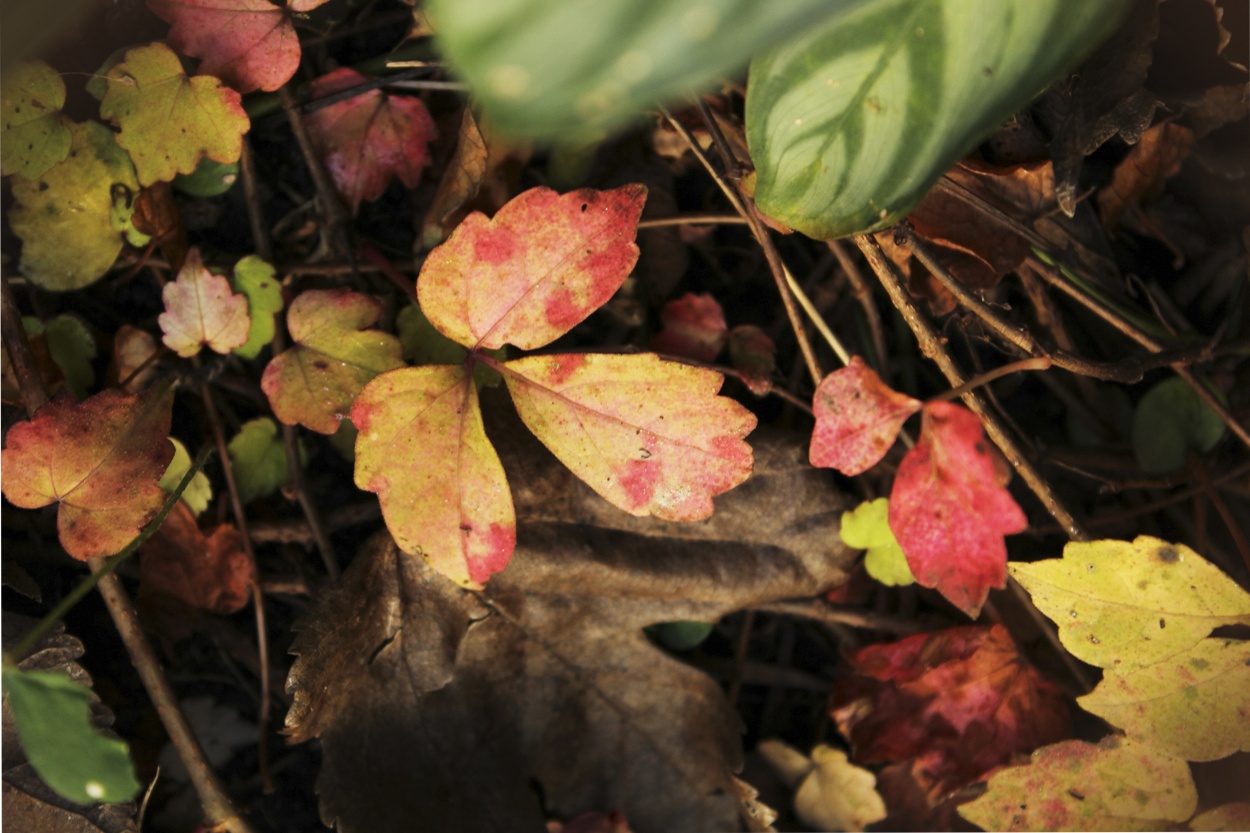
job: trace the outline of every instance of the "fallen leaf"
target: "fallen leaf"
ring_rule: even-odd
[[[498,143],[493,136],[488,140],[480,128],[471,108],[466,107],[461,118],[456,149],[448,164],[422,225],[421,242],[422,248],[431,248],[443,242],[463,218],[466,211],[465,206],[473,200],[491,172],[491,168],[500,165],[504,154],[499,152]],[[495,153],[490,152],[495,146]]]
[[[52,357],[45,334],[39,333],[27,337],[35,368],[46,392],[52,397],[65,387],[64,373]],[[0,353],[2,364],[2,392],[0,396],[5,403],[22,406],[24,402],[21,387],[7,350],[0,346]]]
[[[864,503],[842,516],[839,533],[844,543],[855,548],[867,550],[863,565],[868,574],[879,582],[888,586],[905,586],[915,582],[906,558],[888,523],[889,501],[885,497]]]
[[[1231,831],[1242,830],[1250,828],[1250,802],[1234,802],[1213,808],[1198,814],[1189,821],[1188,826],[1192,831]]]
[[[169,182],[156,182],[142,189],[133,199],[129,221],[136,232],[151,240],[138,241],[128,234],[128,241],[137,246],[146,246],[150,241],[157,247],[175,272],[181,269],[189,246],[186,224]]]
[[[65,102],[66,90],[64,82],[52,67],[41,61],[21,62],[7,68],[0,84],[0,174],[19,176],[27,180],[36,180],[69,155],[72,138],[71,121],[60,111]]]
[[[353,562],[339,583],[322,594],[302,623],[294,649],[299,655],[287,685],[296,698],[286,728],[294,742],[320,736],[325,759],[318,785],[323,818],[347,833],[455,829],[543,830],[544,806],[533,786],[539,784],[548,814],[569,819],[594,808],[617,807],[637,832],[736,829],[738,804],[730,775],[741,757],[736,719],[718,683],[655,648],[642,633],[646,625],[676,619],[714,621],[729,611],[784,598],[809,596],[840,581],[854,556],[826,534],[844,506],[827,479],[805,465],[798,442],[769,436],[757,442],[759,473],[722,499],[721,511],[701,525],[634,518],[607,505],[521,431],[500,432],[504,463],[517,474],[518,556],[482,593],[469,593],[380,537]]]
[[[1111,233],[1118,227],[1121,214],[1127,209],[1134,208],[1160,192],[1166,180],[1178,172],[1193,143],[1193,132],[1185,127],[1170,123],[1163,123],[1147,130],[1122,162],[1117,166],[1111,183],[1097,195],[1098,210],[1104,229]]]
[[[158,318],[165,345],[184,358],[196,356],[204,345],[224,355],[247,342],[251,323],[247,311],[249,306],[245,297],[234,293],[225,277],[211,273],[203,264],[198,249],[193,247],[189,251],[176,280],[165,285],[162,294],[165,310]]]
[[[172,392],[131,395],[108,389],[78,404],[58,398],[41,407],[32,420],[18,423],[9,430],[3,455],[3,493],[14,505],[34,509],[59,501],[58,528],[61,544],[70,555],[81,560],[112,555],[125,547],[160,509],[166,493],[156,484],[173,456],[173,446],[165,441],[171,424]]]
[[[146,331],[124,323],[118,329],[113,338],[113,357],[107,376],[110,383],[124,386],[126,391],[135,393],[145,388],[155,373],[155,364],[152,360],[158,349],[156,339]]]
[[[608,192],[581,190],[562,195],[545,188],[534,188],[509,201],[491,220],[476,212],[468,215],[447,241],[430,253],[422,267],[417,285],[419,302],[429,321],[444,335],[465,347],[495,349],[509,343],[525,351],[543,346],[569,331],[605,302],[623,284],[639,255],[633,240],[646,193],[642,186],[629,185]]]
[[[654,355],[567,354],[530,357],[502,364],[505,380],[522,421],[560,460],[614,506],[636,515],[652,514],[667,520],[702,520],[713,513],[711,498],[739,485],[751,474],[751,448],[742,440],[756,425],[756,417],[734,400],[716,395],[724,379],[714,371],[665,361]]]
[[[171,25],[169,40],[173,48],[184,54],[202,59],[199,68],[201,74],[215,76],[241,93],[277,90],[290,79],[298,68],[301,52],[297,34],[291,22],[291,12],[308,12],[323,4],[327,0],[290,0],[284,7],[265,0],[147,0],[149,8]]]
[[[240,531],[231,524],[220,524],[207,535],[200,530],[190,509],[180,501],[169,514],[159,530],[140,547],[141,593],[164,593],[198,609],[220,614],[229,614],[242,609],[250,598],[250,588],[254,578],[254,570]]]
[[[368,295],[341,290],[308,290],[296,297],[287,313],[287,325],[294,345],[271,360],[264,372],[261,384],[278,419],[288,425],[302,424],[318,433],[333,434],[352,407],[352,403],[365,384],[380,373],[402,366],[400,342],[394,336],[380,331],[364,329],[376,321],[381,312],[381,303]]]
[[[1178,377],[1170,377],[1153,386],[1142,398],[1134,411],[1131,432],[1134,456],[1142,470],[1150,475],[1176,471],[1184,467],[1191,453],[1204,454],[1212,450],[1227,431],[1223,421],[1198,395],[1186,381]]]
[[[994,453],[975,414],[955,404],[937,401],[924,405],[921,437],[899,466],[890,498],[889,524],[908,559],[910,569],[920,585],[933,588],[972,618],[977,616],[991,588],[1006,587],[1006,549],[1003,536],[1023,531],[1027,526],[1026,516],[1000,482]]]
[[[869,646],[856,652],[850,660],[855,677],[835,684],[831,701],[834,717],[842,734],[850,740],[856,761],[863,764],[913,762],[913,775],[934,801],[976,781],[1014,756],[1063,738],[1070,733],[1067,704],[1058,689],[1039,674],[1019,652],[1004,626],[972,626],[910,636],[893,643]]]
[[[411,96],[395,96],[374,89],[316,110],[305,117],[308,131],[337,187],[354,214],[362,202],[376,200],[382,195],[391,178],[397,176],[408,189],[416,186],[429,159],[427,145],[435,136],[435,125],[422,100]],[[364,83],[367,79],[355,70],[344,67],[313,81],[311,94],[314,99],[326,97]]]
[[[759,792],[750,784],[735,776],[731,776],[733,787],[739,803],[739,814],[750,833],[777,833],[773,824],[778,816],[777,811],[762,802],[759,798]]]
[[[186,76],[176,54],[162,43],[129,49],[123,61],[107,71],[108,90],[101,104],[100,115],[118,125],[117,144],[128,151],[135,167],[139,183],[146,186],[158,181],[170,181],[177,173],[191,174],[203,155],[220,162],[236,162],[241,155],[242,135],[248,131],[250,123],[237,92],[223,87],[218,79],[210,75]]]
[[[650,339],[649,346],[652,350],[705,363],[711,363],[721,351],[727,339],[728,329],[721,306],[711,295],[688,293],[680,298],[670,301],[663,306],[660,313],[662,330]]]
[[[248,255],[237,262],[234,268],[234,288],[247,298],[250,326],[247,342],[234,349],[234,353],[246,359],[255,358],[263,347],[273,340],[275,333],[274,317],[283,307],[283,301],[281,285],[276,278],[274,267],[255,255]]]
[[[987,830],[1031,831],[1158,830],[1188,819],[1196,809],[1198,797],[1186,762],[1150,747],[1109,737],[1097,745],[1078,740],[1069,740],[1034,751],[1031,764],[1003,769],[990,777],[988,791],[976,800],[959,808],[960,815]]]
[[[771,338],[758,327],[751,325],[740,325],[730,330],[727,344],[731,364],[739,373],[739,377],[756,396],[765,396],[772,390],[776,348]]]
[[[847,366],[831,373],[820,383],[813,397],[813,408],[816,421],[810,448],[810,459],[813,466],[835,468],[847,475],[861,474],[879,462],[893,444],[904,422],[922,406],[920,402],[885,385],[876,372],[857,356],[853,356]]]
[[[1250,751],[1250,645],[1248,641],[1212,638],[1203,640],[1183,652],[1144,668],[1128,671],[1108,670],[1094,691],[1077,699],[1080,706],[1124,730],[1129,737],[1186,760],[1207,761],[1220,759],[1239,751]]]
[[[821,743],[808,757],[779,741],[769,740],[761,743],[758,750],[790,786],[795,789],[794,802],[795,813],[804,825],[819,830],[862,831],[869,824],[882,820],[886,815],[885,805],[875,789],[876,779],[870,771],[851,764],[844,752]]]
[[[1250,624],[1250,595],[1190,548],[1141,535],[1132,542],[1110,540],[1068,543],[1061,558],[1009,565],[1011,573],[1029,593],[1037,607],[1056,623],[1063,646],[1081,661],[1122,673],[1168,660],[1194,647],[1219,625]]]

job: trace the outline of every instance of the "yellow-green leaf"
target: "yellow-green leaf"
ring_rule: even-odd
[[[229,441],[228,446],[237,487],[241,501],[247,503],[257,498],[273,494],[287,479],[287,458],[284,444],[277,425],[272,419],[262,417],[243,423],[238,434]]]
[[[1239,751],[1250,751],[1250,642],[1230,639],[1205,639],[1188,650],[1153,665],[1128,672],[1108,671],[1093,692],[1077,699],[1080,706],[1124,730],[1127,735],[1192,762],[1216,760]]]
[[[111,267],[122,247],[122,236],[112,223],[113,187],[137,193],[139,187],[129,157],[115,143],[111,131],[99,123],[73,124],[70,156],[63,162],[53,166],[36,181],[14,180],[12,187],[15,204],[9,215],[10,228],[23,240],[20,271],[39,287],[55,291],[68,291],[86,286],[98,279]]]
[[[273,340],[275,334],[274,315],[283,308],[282,290],[272,266],[256,255],[250,255],[241,259],[234,268],[234,289],[247,298],[249,316],[251,323],[247,342],[234,349],[234,353],[248,359],[255,358],[263,347]]]
[[[237,161],[241,153],[241,138],[251,125],[241,105],[240,95],[212,76],[187,77],[176,54],[161,42],[128,50],[124,60],[107,71],[108,90],[101,104],[101,116],[115,123],[122,129],[116,138],[118,144],[130,152],[140,183],[146,186],[158,181],[171,181],[176,174],[193,174],[203,155],[223,164]]]
[[[962,816],[986,830],[1033,831],[1159,830],[1187,820],[1197,807],[1197,792],[1186,762],[1151,747],[1112,737],[1097,745],[1077,740],[1064,741],[1035,751],[1030,764],[1001,769],[989,778],[987,793],[958,809]]]
[[[40,60],[18,64],[6,69],[0,82],[0,173],[7,175],[15,174],[29,180],[37,179],[69,155],[72,140],[71,123],[61,112],[67,94],[64,82],[52,67]]]
[[[190,468],[192,460],[183,443],[174,437],[168,437],[174,448],[173,458],[161,478],[158,485],[167,492],[172,493]],[[186,504],[194,515],[198,515],[206,509],[212,497],[212,487],[208,477],[201,468],[194,476],[181,495],[181,501]]]
[[[864,566],[869,575],[883,584],[890,586],[911,585],[915,580],[902,550],[888,525],[889,498],[879,498],[872,501],[865,502],[852,511],[844,513],[841,519],[840,536],[847,545],[866,550]]]
[[[1080,660],[1105,668],[1126,671],[1172,657],[1200,642],[1218,625],[1250,624],[1250,595],[1190,548],[1142,535],[1132,542],[1108,540],[1067,544],[1062,559],[1008,565],[1012,575],[1028,590],[1038,608],[1056,622],[1063,645]]]

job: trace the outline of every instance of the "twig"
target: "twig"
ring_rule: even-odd
[[[250,528],[252,540],[258,543],[307,543],[314,540],[306,520],[293,519],[291,520],[253,523]],[[328,512],[325,517],[325,527],[328,532],[373,521],[381,517],[380,507],[376,500],[372,502],[352,505]]]
[[[691,214],[671,217],[643,220],[638,223],[638,229],[679,225],[720,224],[749,224],[745,218],[739,215],[705,214]]]
[[[7,277],[3,276],[0,280],[0,291],[2,295],[2,308],[0,312],[0,334],[14,369],[27,413],[31,417],[49,400],[27,340],[20,313]]]
[[[827,241],[827,245],[850,282],[857,300],[865,313],[878,366],[883,373],[886,371],[887,351],[882,321],[870,287],[858,266],[840,241]]]
[[[888,616],[857,610],[839,608],[816,600],[777,602],[758,606],[754,609],[760,612],[798,617],[829,624],[836,624],[900,634],[910,634],[932,629],[931,623],[923,622],[913,618],[901,618]]]
[[[353,276],[357,274],[354,252],[350,239],[350,216],[321,162],[302,118],[294,96],[286,86],[279,89],[283,107],[316,189],[330,237],[352,266]]]
[[[1220,495],[1201,459],[1192,455],[1189,461],[1189,469],[1205,496],[1213,504],[1230,534],[1245,565],[1250,569],[1250,543],[1240,525]]]

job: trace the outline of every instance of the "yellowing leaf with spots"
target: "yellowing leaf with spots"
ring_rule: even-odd
[[[130,153],[141,185],[147,186],[159,181],[170,181],[178,174],[192,174],[203,156],[223,163],[236,162],[241,155],[242,135],[248,131],[250,122],[242,107],[240,95],[213,76],[201,75],[190,77],[184,72],[177,55],[161,42],[128,50],[124,59],[107,72],[107,91],[101,104],[100,114],[121,127],[115,141]]]
[[[60,112],[65,103],[66,89],[63,80],[49,65],[40,60],[15,65],[6,71],[0,83],[0,172],[4,175],[16,174],[28,180],[37,179],[68,156],[72,142],[71,121]]]
[[[365,329],[376,321],[381,312],[381,303],[369,296],[344,290],[310,290],[299,295],[292,303],[287,316],[287,324],[294,346],[278,355],[267,366],[262,378],[262,386],[278,419],[289,425],[302,424],[318,433],[333,434],[351,409],[353,400],[365,385],[378,374],[402,366],[401,345],[397,338],[381,331]]]
[[[1163,661],[1193,647],[1221,625],[1250,624],[1250,595],[1190,548],[1142,535],[1132,542],[1111,540],[1069,543],[1060,559],[1008,565],[1011,573],[1031,595],[1037,607],[1056,622],[1063,645],[1078,658],[1093,665],[1122,672]]]
[[[165,285],[162,295],[166,311],[158,317],[165,345],[184,358],[195,356],[205,344],[216,352],[224,354],[247,342],[250,326],[247,297],[233,293],[226,277],[212,274],[203,264],[198,249],[191,247],[176,280]]]

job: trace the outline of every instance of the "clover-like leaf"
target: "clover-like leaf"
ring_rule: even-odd
[[[234,267],[234,288],[247,297],[250,326],[247,342],[234,349],[234,353],[248,359],[255,358],[263,347],[273,340],[275,334],[274,315],[283,308],[282,285],[276,280],[274,267],[255,255],[250,255],[241,259]]]
[[[888,586],[910,585],[915,581],[903,552],[889,526],[888,520],[889,502],[887,498],[879,498],[861,504],[853,510],[842,515],[839,533],[843,542],[850,546],[866,550],[864,568],[871,577]]]
[[[338,189],[354,214],[362,202],[376,200],[381,196],[392,177],[398,177],[408,189],[416,186],[429,159],[427,145],[436,135],[435,123],[420,98],[388,95],[379,89],[372,89],[345,100],[317,109],[306,118],[309,133]],[[355,70],[344,67],[313,81],[312,97],[321,98],[363,84],[367,79]]]
[[[376,321],[381,311],[381,303],[369,296],[344,290],[311,290],[300,294],[292,303],[287,315],[287,324],[294,346],[275,357],[266,368],[262,378],[262,386],[278,419],[289,425],[302,424],[318,433],[333,434],[352,406],[352,402],[363,386],[378,374],[402,366],[401,345],[394,336],[380,331],[364,329]]]
[[[37,179],[69,155],[72,139],[71,122],[60,112],[65,102],[66,90],[63,80],[49,65],[41,61],[22,62],[7,69],[0,83],[0,173],[7,175],[15,174],[29,180]]]
[[[631,184],[609,191],[581,190],[562,195],[545,188],[534,188],[509,201],[491,220],[477,212],[468,215],[448,240],[430,253],[422,267],[417,286],[420,304],[430,322],[443,334],[466,347],[497,348],[509,343],[525,351],[546,345],[574,327],[615,294],[636,263],[639,251],[634,241],[646,191],[643,185]]]
[[[974,619],[992,587],[1001,588],[1007,584],[1005,536],[1022,531],[1028,524],[1023,512],[999,481],[993,450],[985,436],[980,421],[972,412],[952,403],[937,401],[924,406],[921,438],[900,464],[890,497],[889,522],[919,585],[933,588]]]
[[[175,175],[192,173],[203,156],[225,163],[237,161],[241,155],[242,135],[248,131],[250,122],[242,107],[239,93],[222,85],[218,79],[210,75],[186,76],[176,54],[163,44],[156,43],[128,50],[124,60],[107,71],[108,90],[101,104],[100,114],[121,127],[115,141],[130,153],[140,184],[146,186],[158,181],[171,181]]]
[[[172,392],[130,395],[108,389],[79,404],[57,399],[43,406],[32,419],[11,427],[3,454],[3,495],[21,508],[38,508],[60,501],[57,532],[67,553],[81,560],[110,555],[120,551],[159,510],[166,495],[157,483],[173,456],[173,448],[166,440],[171,422]]]
[[[165,345],[184,358],[196,355],[205,344],[216,352],[226,354],[248,341],[250,326],[247,298],[234,294],[227,278],[212,273],[203,265],[198,249],[193,247],[189,251],[175,281],[165,285],[162,295],[166,311],[158,317]]]
[[[257,90],[275,91],[289,80],[298,68],[301,52],[297,35],[291,21],[291,12],[307,12],[323,4],[327,0],[293,0],[284,6],[264,0],[147,0],[150,9],[171,25],[169,39],[172,46],[184,54],[202,59],[199,68],[200,73],[217,77],[241,93]]]
[[[860,474],[879,462],[893,444],[904,422],[922,406],[920,402],[885,385],[876,372],[857,356],[853,356],[847,366],[829,374],[818,386],[813,401],[816,424],[811,440],[810,459],[814,466],[835,468],[847,475]]]
[[[378,494],[388,528],[403,551],[422,556],[438,571],[467,587],[478,587],[507,564],[515,547],[516,525],[511,495],[499,457],[484,431],[476,388],[464,366],[430,366],[400,369],[381,375],[364,387],[351,410],[352,421],[357,430],[355,482],[361,488]]]

